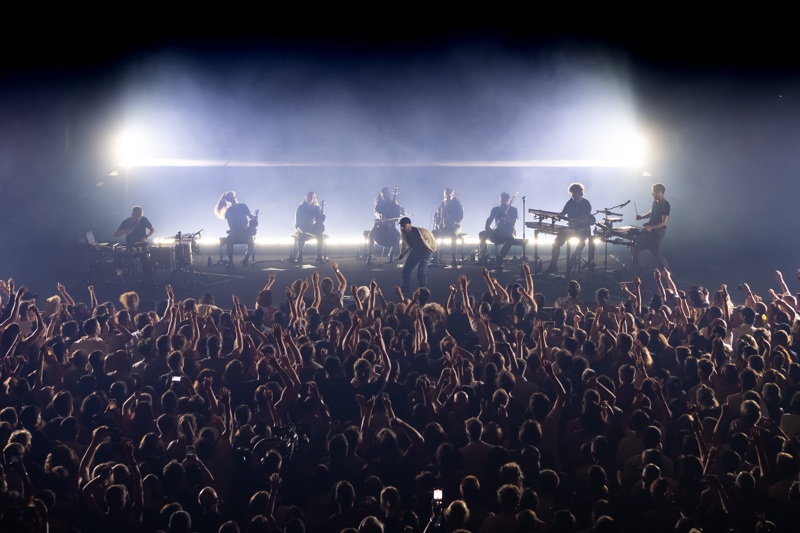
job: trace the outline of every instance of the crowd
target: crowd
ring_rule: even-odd
[[[531,269],[522,264],[519,282],[503,286],[484,268],[478,281],[461,274],[445,302],[433,302],[426,288],[404,295],[402,289],[350,285],[335,261],[329,277],[279,281],[292,284],[278,292],[274,274],[258,294],[216,303],[210,295],[178,301],[170,285],[154,309],[140,309],[136,292],[123,293],[117,302],[99,302],[91,286],[86,294],[70,294],[61,283],[39,306],[25,287],[0,281],[0,372],[0,531],[53,532],[415,532],[791,531],[800,518],[800,319],[798,301],[777,271],[775,289],[760,297],[743,284],[744,302],[734,303],[726,287],[678,289],[668,270],[654,272],[652,295],[644,293],[642,281],[598,291],[588,302],[572,280],[564,297],[550,303],[535,291]]]

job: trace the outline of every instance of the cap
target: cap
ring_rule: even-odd
[[[404,217],[399,220],[398,225],[411,224],[411,219],[408,217]]]

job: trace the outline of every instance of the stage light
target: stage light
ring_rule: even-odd
[[[137,128],[128,128],[120,133],[114,141],[114,152],[118,165],[125,168],[136,166],[143,160],[147,154],[149,143],[147,137],[141,129]]]
[[[645,165],[648,157],[649,145],[647,138],[639,131],[636,128],[629,125],[610,126],[605,132],[598,144],[603,150],[608,160],[616,162],[616,166],[634,168],[640,168]]]

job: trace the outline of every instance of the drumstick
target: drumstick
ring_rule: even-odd
[[[638,208],[635,201],[634,200],[634,205],[636,213],[637,218],[639,216],[638,209]]]

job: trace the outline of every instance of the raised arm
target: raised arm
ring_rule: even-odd
[[[335,274],[339,283],[338,291],[343,294],[346,292],[348,285],[347,279],[341,271],[338,262],[332,260],[331,264],[331,268]]]
[[[775,270],[774,274],[778,283],[781,295],[790,295],[791,293],[787,285],[784,280],[783,276],[780,270]]]
[[[445,308],[448,314],[452,314],[455,310],[455,297],[457,293],[457,289],[454,284],[450,284],[448,297]]]
[[[458,277],[461,290],[462,298],[462,307],[464,312],[470,320],[474,315],[473,311],[469,303],[469,291],[468,293],[469,280],[466,275],[463,274]]]
[[[485,266],[481,266],[481,274],[485,281],[487,286],[488,291],[493,299],[495,298],[496,294],[496,290],[495,285],[492,280],[489,270]]]
[[[63,300],[67,305],[71,306],[75,306],[75,301],[68,293],[65,286],[59,282],[57,284],[57,288]]]
[[[91,308],[93,314],[98,305],[98,300],[95,293],[93,285],[89,285],[87,288],[90,296],[90,310]]]
[[[321,300],[321,295],[319,283],[319,274],[316,270],[312,275],[312,287],[313,299],[312,303],[311,308],[318,310]]]

